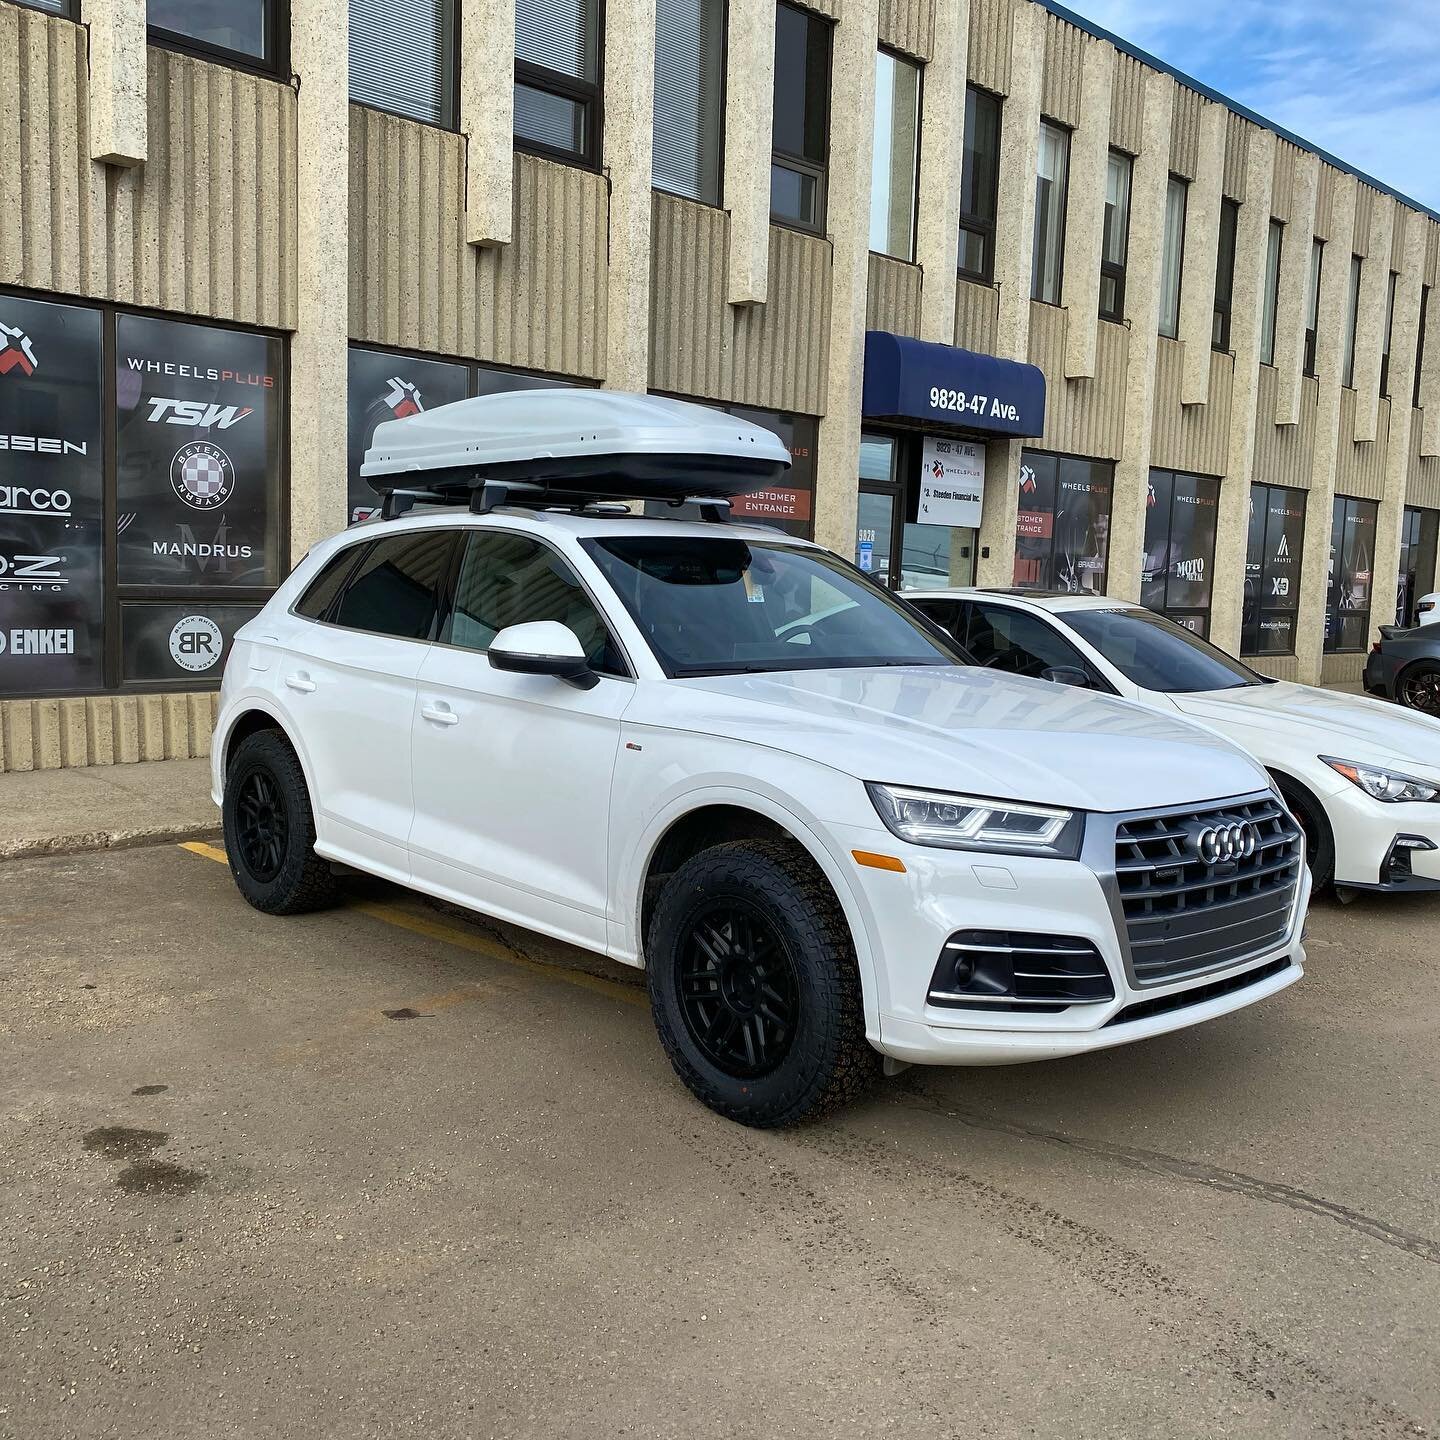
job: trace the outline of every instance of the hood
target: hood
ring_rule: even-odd
[[[691,729],[795,753],[860,779],[1098,811],[1117,811],[1200,802],[1263,790],[1270,783],[1262,769],[1227,741],[1188,723],[1092,692],[968,667],[906,666],[709,677],[671,682],[665,686],[665,704],[653,722],[670,728]]]
[[[1318,754],[1356,761],[1385,762],[1423,772],[1428,779],[1440,776],[1440,721],[1385,701],[1288,682],[1171,696],[1180,713],[1219,727],[1243,726],[1250,730],[1282,734],[1289,746],[1303,745]]]

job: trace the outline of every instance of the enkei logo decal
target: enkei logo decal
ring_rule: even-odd
[[[151,397],[148,422],[225,430],[254,413],[253,407],[224,406],[198,401],[189,401],[158,397]]]
[[[169,639],[170,653],[176,664],[187,671],[198,672],[211,668],[219,659],[223,646],[222,632],[214,621],[202,614],[183,617],[172,629]]]
[[[36,487],[0,485],[0,513],[16,515],[70,517],[72,509],[72,497],[67,490]]]
[[[406,418],[423,412],[424,408],[420,393],[414,383],[397,376],[388,378],[389,389],[382,398],[396,419]]]
[[[0,655],[8,653],[14,656],[53,655],[70,655],[75,653],[75,633],[73,629],[17,629],[0,630]]]
[[[13,588],[38,591],[56,590],[69,583],[67,577],[59,572],[65,562],[64,556],[18,554],[10,555],[0,554],[0,592]]]
[[[33,374],[39,364],[30,338],[19,329],[0,322],[0,376],[15,370],[27,377]]]
[[[234,481],[233,466],[225,451],[206,441],[196,441],[182,447],[172,459],[171,482],[173,491],[182,502],[196,510],[211,510],[223,505],[233,491]]]

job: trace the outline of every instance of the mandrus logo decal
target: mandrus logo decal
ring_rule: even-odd
[[[232,461],[223,449],[207,441],[194,441],[180,448],[172,459],[171,482],[175,495],[184,503],[194,509],[204,511],[216,509],[227,501],[234,489],[234,475]]]
[[[0,322],[0,376],[17,369],[26,378],[33,374],[39,364],[30,338],[19,329]]]

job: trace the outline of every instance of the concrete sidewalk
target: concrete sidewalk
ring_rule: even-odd
[[[208,758],[0,774],[0,861],[35,855],[123,847],[177,839],[211,837],[219,833],[220,816],[209,795],[210,774]]]

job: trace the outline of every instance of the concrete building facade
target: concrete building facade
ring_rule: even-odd
[[[1353,683],[1373,633],[1435,585],[1440,484],[1440,225],[1437,216],[1045,0],[581,0],[533,9],[529,0],[425,0],[395,22],[362,0],[0,0],[0,453],[0,770],[204,754],[224,645],[298,557],[368,506],[354,469],[377,420],[493,389],[554,382],[661,392],[731,409],[781,432],[796,458],[787,486],[744,507],[912,586],[964,581],[1093,589],[1155,605],[1276,677]]]

